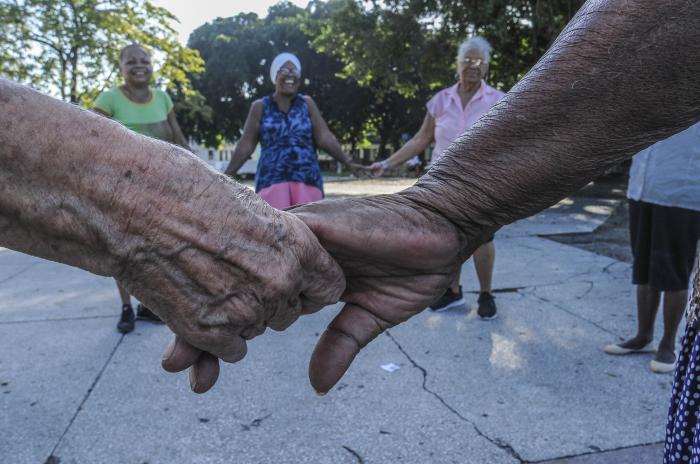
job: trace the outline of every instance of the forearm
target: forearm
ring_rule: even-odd
[[[105,118],[45,96],[19,85],[0,79],[0,129],[0,244],[13,249],[82,268],[101,275],[118,276],[128,262],[137,259],[140,251],[148,250],[155,236],[166,231],[184,236],[206,226],[201,218],[201,204],[195,205],[197,196],[217,181],[216,173],[204,167],[193,157],[174,146],[138,135]],[[185,222],[186,226],[177,231],[176,221]],[[189,213],[194,216],[184,221]]]
[[[550,50],[509,94],[470,130],[451,146],[429,173],[403,195],[449,219],[465,234],[467,241],[480,239],[497,228],[545,208],[657,140],[670,136],[700,119],[700,104],[696,97],[700,91],[700,30],[697,26],[700,2],[645,0],[614,0],[606,2],[588,2],[562,33]]]
[[[250,157],[252,150],[247,147],[243,147],[240,142],[235,148],[228,166],[225,170],[225,174],[234,176],[243,165]]]
[[[192,150],[190,146],[188,141],[178,126],[175,133],[176,137],[176,144],[180,146],[186,150],[191,152]]]
[[[343,150],[340,144],[336,138],[333,134],[329,132],[319,141],[319,147],[326,151],[327,153],[337,161],[346,166],[352,161],[346,154]]]
[[[388,161],[389,167],[395,167],[400,165],[423,151],[429,143],[425,144],[421,141],[411,139],[387,159]]]

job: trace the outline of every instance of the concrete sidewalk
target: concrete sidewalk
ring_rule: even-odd
[[[510,463],[533,462],[580,463],[659,463],[672,377],[652,374],[647,367],[652,355],[612,358],[601,351],[605,344],[631,334],[636,324],[629,265],[542,238],[541,234],[593,230],[610,211],[585,206],[615,207],[613,203],[581,201],[578,207],[563,205],[502,231],[496,238],[497,260],[494,282],[500,318],[489,322],[480,321],[472,310],[434,314],[427,311],[380,337],[362,352],[342,382],[325,397],[315,396],[306,379],[307,362],[318,336],[339,308],[331,307],[301,320],[284,333],[270,333],[252,342],[246,360],[223,368],[218,385],[202,397],[190,393],[186,374],[170,375],[159,368],[160,354],[170,337],[167,327],[140,322],[133,333],[123,337],[115,331],[119,301],[113,281],[4,249],[0,254],[0,463]],[[472,262],[465,263],[462,280],[466,291],[477,290]],[[401,368],[390,373],[380,367],[391,362]],[[470,305],[477,294],[468,294]]]

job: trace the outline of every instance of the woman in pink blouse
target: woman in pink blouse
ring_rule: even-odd
[[[458,83],[439,92],[426,104],[427,111],[422,125],[417,134],[389,158],[370,167],[373,177],[381,176],[385,170],[402,163],[427,149],[431,143],[435,143],[432,155],[432,162],[436,161],[455,139],[461,135],[505,95],[489,85],[483,80],[487,73],[492,47],[483,37],[476,36],[460,44],[457,59]],[[483,319],[491,319],[496,317],[496,306],[491,290],[491,284],[495,255],[495,249],[492,238],[474,252],[474,263],[480,286],[480,294],[478,300],[478,315]],[[441,311],[465,305],[460,284],[460,276],[457,275],[451,286],[441,298],[430,307],[435,311]]]

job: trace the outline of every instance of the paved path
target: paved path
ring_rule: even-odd
[[[496,235],[497,262],[494,280],[500,318],[484,323],[469,310],[436,314],[425,312],[376,340],[362,353],[338,387],[324,397],[317,397],[308,385],[305,368],[317,337],[339,308],[331,307],[305,318],[283,333],[271,333],[251,342],[248,357],[237,365],[225,365],[218,385],[207,395],[190,394],[185,374],[170,375],[159,369],[159,356],[170,336],[167,327],[140,322],[135,332],[123,337],[115,329],[119,301],[111,280],[0,248],[0,439],[0,463],[444,463],[659,463],[671,377],[648,372],[649,354],[617,359],[602,354],[601,346],[630,333],[635,323],[629,264],[541,238],[540,234],[593,230],[615,206],[613,201],[577,199],[564,202],[534,219],[515,224]],[[411,182],[390,180],[327,183],[330,197],[396,191]],[[477,291],[472,264],[467,261],[462,279],[466,291]],[[390,362],[401,368],[390,373],[380,367]],[[477,294],[467,295],[471,305]]]

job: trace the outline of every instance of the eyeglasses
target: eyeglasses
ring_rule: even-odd
[[[467,59],[460,60],[459,63],[467,67],[479,67],[480,65],[485,63],[485,60],[481,59],[475,59],[465,58]]]
[[[294,68],[295,69],[285,68],[280,68],[278,72],[278,75],[287,76],[291,76],[300,77],[300,74],[298,70]]]

